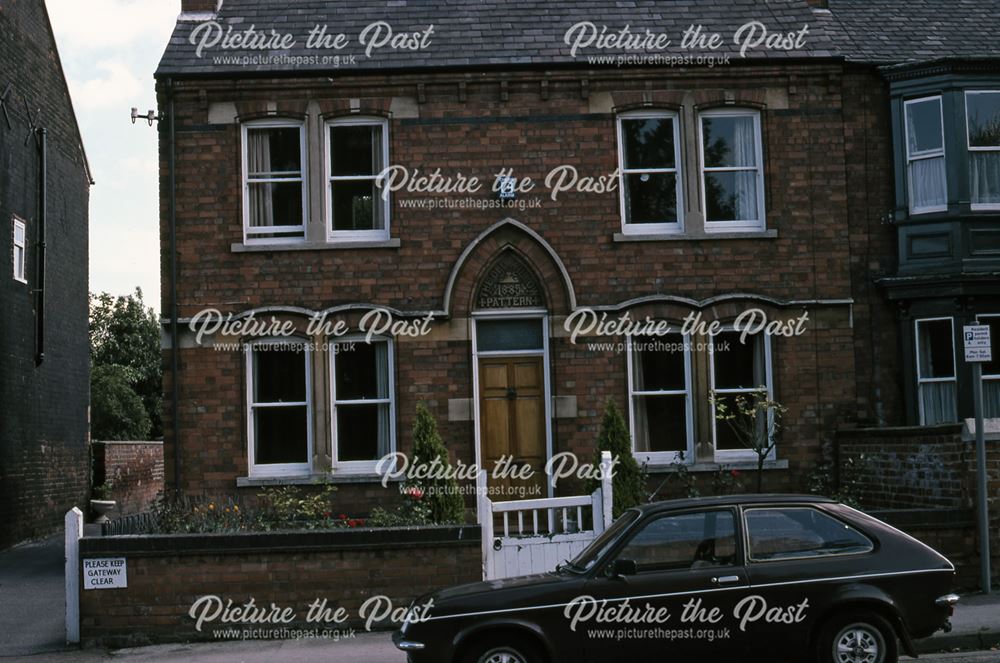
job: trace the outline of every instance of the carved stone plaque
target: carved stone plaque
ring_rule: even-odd
[[[501,257],[491,269],[480,286],[476,300],[476,306],[480,309],[533,308],[542,308],[545,304],[540,285],[535,276],[525,264],[513,255],[509,254]]]

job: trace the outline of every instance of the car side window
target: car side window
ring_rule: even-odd
[[[872,541],[860,532],[843,522],[814,508],[808,507],[749,508],[745,513],[745,518],[751,561],[766,561],[797,558],[805,558],[869,552],[874,548]]]
[[[659,517],[644,524],[617,556],[619,559],[635,561],[638,573],[651,571],[708,568],[736,564],[736,543],[734,518],[730,511],[709,511]]]

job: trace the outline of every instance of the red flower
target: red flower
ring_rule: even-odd
[[[404,492],[410,497],[417,501],[421,500],[424,495],[424,491],[418,487],[415,486],[406,488]]]
[[[740,472],[739,471],[734,469],[730,473],[733,478],[737,478],[740,476]]]
[[[341,514],[337,517],[341,520],[347,520],[348,516],[345,514]]]
[[[328,510],[324,512],[324,518],[330,518],[332,514],[332,512]]]

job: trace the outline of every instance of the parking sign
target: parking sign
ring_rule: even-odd
[[[963,327],[963,331],[965,358],[966,362],[972,362],[979,363],[992,361],[990,327],[987,325],[970,325]]]

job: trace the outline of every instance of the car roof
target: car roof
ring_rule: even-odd
[[[734,495],[677,499],[660,501],[640,505],[635,507],[645,513],[703,507],[738,506],[765,504],[799,504],[803,503],[826,504],[832,504],[837,502],[829,498],[815,495],[797,494],[739,494]]]

